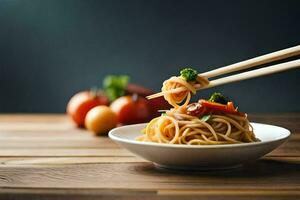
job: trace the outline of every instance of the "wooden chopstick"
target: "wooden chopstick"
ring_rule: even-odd
[[[267,67],[262,68],[246,72],[218,79],[210,81],[208,85],[200,88],[198,89],[204,89],[214,87],[220,85],[226,84],[228,83],[240,81],[257,77],[275,73],[295,68],[300,67],[300,59],[298,59],[296,60],[284,63],[274,65]]]
[[[210,71],[203,73],[197,75],[202,76],[200,77],[210,78],[237,71],[246,69],[260,65],[283,59],[295,56],[300,54],[300,45],[297,46],[281,50],[254,58],[237,63],[223,67]],[[276,73],[290,69],[300,67],[300,59],[292,61],[274,65],[267,67],[262,68],[230,76],[209,81],[208,85],[197,88],[195,89],[197,90],[209,88],[229,83],[234,82],[240,81],[253,78],[270,74]],[[156,98],[165,95],[161,92],[146,97],[149,99]]]
[[[268,63],[275,61],[280,60],[298,55],[300,55],[300,45],[297,46],[281,50],[250,59],[233,64],[223,67],[214,70],[199,74],[201,76],[203,76],[209,78],[218,76],[232,72],[233,72],[246,69],[260,65]]]

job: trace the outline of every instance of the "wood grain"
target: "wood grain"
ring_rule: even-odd
[[[184,190],[189,193],[185,193],[184,191],[178,190],[172,194],[173,190],[162,190],[158,191],[148,190],[143,190],[135,191],[137,190],[117,189],[86,189],[82,190],[74,189],[50,189],[52,188],[44,189],[12,189],[6,188],[0,191],[0,196],[6,199],[56,199],[72,199],[76,200],[80,199],[97,200],[102,199],[117,200],[140,200],[138,199],[150,200],[154,199],[173,200],[189,199],[198,200],[205,200],[213,198],[215,200],[222,200],[226,199],[235,200],[265,200],[278,199],[282,200],[293,199],[297,199],[299,196],[298,192],[289,190],[281,190],[277,191],[271,190],[259,190],[256,195],[257,190],[253,190],[249,189],[245,190],[241,189],[237,189],[233,191],[229,190],[216,190],[212,191],[208,190]]]
[[[8,156],[12,157],[19,156],[40,157],[44,156],[51,157],[83,157],[81,156],[88,157],[109,156],[133,156],[133,154],[128,151],[124,149],[116,148],[111,149],[107,148],[92,149],[70,149],[66,148],[60,149],[59,148],[55,149],[36,149],[38,148],[30,149],[22,149],[19,148],[15,149],[1,149],[0,156],[4,156],[6,157]]]
[[[26,137],[22,136],[12,137],[2,137],[4,136],[0,137],[0,149],[22,149],[26,148],[37,149],[48,149],[53,148],[64,149],[62,148],[68,149],[72,149],[77,148],[77,149],[100,148],[119,148],[117,144],[112,141],[107,137],[97,138],[94,137],[86,138],[60,137],[59,136],[55,137],[51,136],[47,137],[40,138],[42,137]],[[1,151],[0,154],[1,156]]]
[[[82,164],[103,163],[122,163],[143,162],[149,162],[145,160],[144,159],[133,156],[100,156],[98,157],[1,157],[0,160],[0,166],[7,165],[5,166],[14,165],[53,165]],[[298,162],[298,159],[297,161],[294,162]]]
[[[247,164],[240,168],[224,171],[202,171],[196,172],[170,171],[158,169],[151,163],[135,156],[126,150],[121,148],[107,137],[96,137],[84,130],[76,128],[65,115],[32,115],[0,115],[0,199],[62,199],[66,198],[77,199],[178,199],[186,198],[193,199],[206,199],[210,198],[219,199],[300,199],[300,113],[272,114],[254,114],[249,116],[252,121],[277,125],[285,127],[293,131],[289,141],[257,162]]]
[[[274,161],[262,161],[255,163],[249,164],[240,169],[225,171],[199,172],[181,172],[181,173],[156,169],[151,163],[102,163],[92,164],[60,165],[47,166],[41,165],[17,165],[1,166],[0,171],[1,186],[17,188],[76,188],[125,189],[151,189],[155,190],[186,189],[232,189],[253,189],[276,190],[281,189],[300,190],[299,177],[300,173],[298,164]]]

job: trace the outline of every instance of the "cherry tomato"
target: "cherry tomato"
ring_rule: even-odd
[[[67,105],[67,112],[78,126],[84,126],[84,123],[87,112],[94,107],[100,105],[108,105],[109,101],[107,97],[103,94],[96,94],[96,92],[92,91],[83,91],[74,95],[69,101]]]
[[[117,114],[118,123],[125,124],[130,124],[147,122],[151,119],[152,115],[152,110],[147,100],[143,97],[141,97],[137,95],[133,95],[131,96],[123,96],[115,100],[110,106],[113,111]]]
[[[117,123],[117,117],[115,113],[107,106],[101,105],[102,106],[97,106],[93,108],[89,111],[88,112],[85,119],[85,126],[88,130],[93,132],[94,134],[99,135],[107,134],[112,128],[116,127]]]

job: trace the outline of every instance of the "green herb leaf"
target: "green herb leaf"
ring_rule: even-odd
[[[210,119],[211,115],[205,115],[203,116],[202,116],[200,120],[204,122],[208,121]]]
[[[196,81],[198,74],[199,73],[195,70],[191,68],[184,68],[186,69],[182,69],[180,72],[181,76],[182,77],[187,81]]]
[[[106,94],[110,100],[111,102],[119,97],[124,95],[125,91],[126,88],[129,81],[129,76],[125,75],[118,75],[120,76],[114,75],[108,75],[104,78],[103,83],[103,87],[105,91]]]

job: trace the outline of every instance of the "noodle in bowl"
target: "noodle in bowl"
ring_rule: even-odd
[[[173,117],[167,115],[159,117],[154,119],[148,124],[144,130],[145,134],[137,137],[136,140],[140,141],[176,144],[199,145],[235,144],[246,142],[255,142],[259,140],[255,138],[252,127],[247,118],[248,117],[236,116],[228,114],[224,115],[211,115],[209,122],[203,121],[196,117],[191,116],[184,114],[172,113]]]

